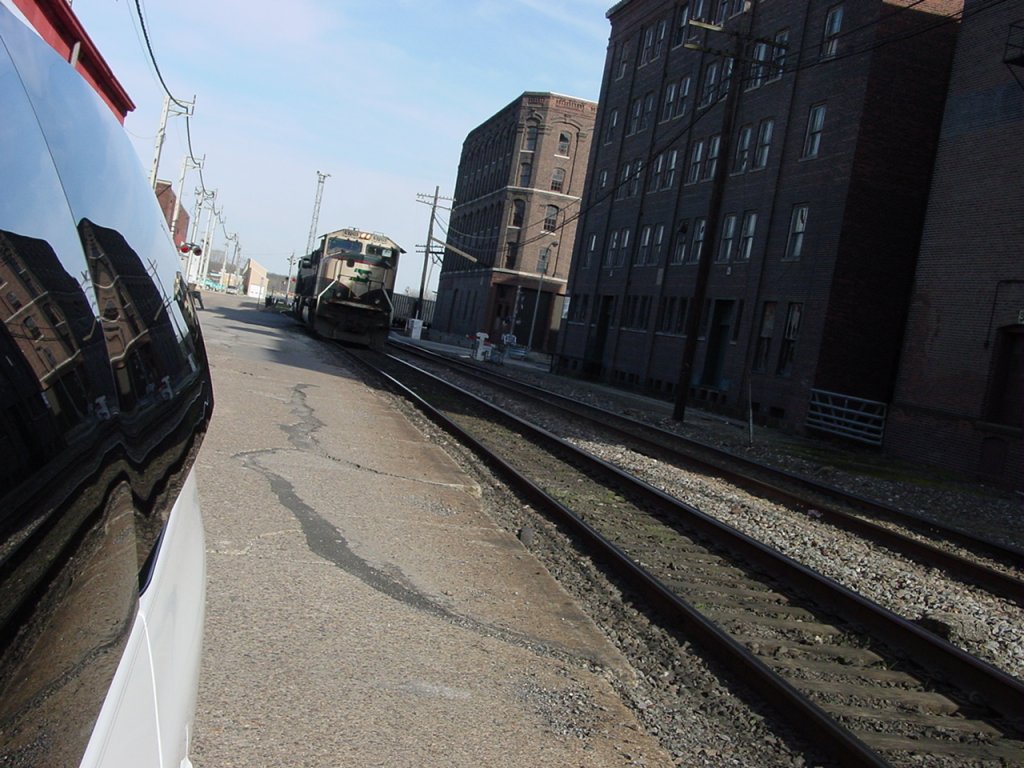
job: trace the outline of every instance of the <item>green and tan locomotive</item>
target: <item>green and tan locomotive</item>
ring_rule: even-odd
[[[393,308],[392,299],[400,254],[406,252],[386,235],[353,228],[345,228],[324,234],[318,247],[300,261],[292,310],[296,318],[306,324],[312,332],[322,337],[364,345],[378,350],[385,345],[392,320]]]

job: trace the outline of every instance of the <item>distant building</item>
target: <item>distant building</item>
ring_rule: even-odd
[[[1021,3],[994,4],[977,0],[967,0],[957,44],[899,370],[887,424],[885,446],[893,453],[938,464],[1020,489],[1024,487],[1024,452],[1022,448],[1022,410],[1024,406],[1024,85],[1024,7]]]
[[[595,102],[552,93],[526,92],[467,135],[461,156],[453,206],[431,329],[460,336],[485,331],[494,339],[513,333],[521,345],[532,341],[534,349],[553,350],[562,306],[597,106]]]
[[[242,272],[242,277],[243,293],[250,297],[258,299],[264,299],[270,292],[269,279],[267,269],[258,263],[250,259],[247,262]]]
[[[157,180],[156,195],[158,201],[172,235],[173,242],[177,245],[187,242],[190,217],[186,210],[178,205],[177,221],[174,220],[177,197],[170,182],[162,180]]]
[[[829,3],[624,0],[608,10],[611,32],[599,104],[596,133],[569,279],[569,309],[561,330],[554,364],[556,371],[742,416],[796,431],[816,428],[879,446],[894,385],[956,33],[953,15],[961,4],[942,0],[915,3],[856,0]]]

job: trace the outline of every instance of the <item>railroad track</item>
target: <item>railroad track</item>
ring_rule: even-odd
[[[941,570],[951,578],[980,587],[995,596],[1024,607],[1024,580],[1021,576],[1024,551],[1003,545],[828,484],[761,463],[652,425],[489,370],[407,344],[397,344],[402,353],[457,370],[459,374],[528,401],[532,409],[542,406],[588,422],[591,428],[602,432],[627,448],[683,469],[717,476],[757,496],[811,513],[820,521],[862,537],[915,561]]]
[[[420,406],[429,416],[495,467],[540,511],[559,520],[666,622],[667,628],[699,643],[706,652],[728,665],[738,680],[765,700],[798,731],[842,765],[1013,765],[1024,761],[1024,686],[1022,682],[676,499],[507,412],[397,358],[359,354],[358,358]]]

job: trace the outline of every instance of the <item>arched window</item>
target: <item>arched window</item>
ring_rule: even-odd
[[[530,186],[532,174],[532,164],[528,162],[524,162],[520,164],[519,186],[525,187]]]
[[[559,135],[559,140],[557,152],[557,155],[568,156],[571,143],[571,137],[569,133],[565,132],[561,132]]]
[[[521,227],[523,223],[525,211],[525,201],[517,199],[513,201],[513,205],[511,226],[516,227]]]
[[[557,168],[552,172],[551,187],[550,187],[552,191],[561,192],[563,191],[565,176],[565,169]]]
[[[545,216],[543,224],[543,232],[553,232],[557,226],[557,218],[559,211],[558,206],[548,205],[545,210]]]
[[[523,149],[527,151],[533,151],[536,149],[536,145],[538,132],[538,127],[535,125],[528,125],[524,136]]]

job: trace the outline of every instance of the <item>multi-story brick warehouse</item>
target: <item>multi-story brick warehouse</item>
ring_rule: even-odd
[[[891,397],[956,31],[957,2],[867,0],[726,2],[625,0],[609,9],[611,30],[592,153],[568,288],[570,306],[559,336],[555,369],[686,402],[695,402],[801,431],[810,423],[877,444],[885,405]],[[689,387],[680,398],[679,380]]]
[[[453,207],[446,243],[457,250],[446,249],[440,277],[432,330],[461,335],[485,331],[494,339],[511,332],[520,342],[544,350],[552,349],[561,311],[596,111],[596,102],[550,93],[526,92],[469,134],[463,145]],[[474,263],[458,252],[475,257]]]
[[[1024,451],[1022,447],[1022,409],[1024,405],[1024,85],[1024,3],[997,3],[967,0],[957,44],[897,383],[886,428],[886,448],[895,454],[925,459],[957,470],[966,470],[1019,489],[1024,488]]]

